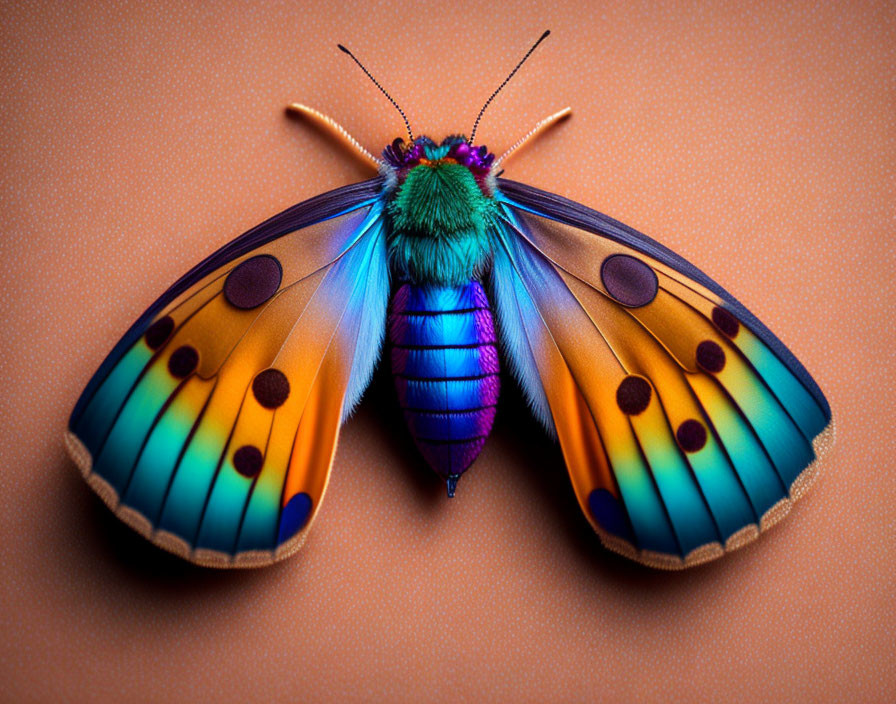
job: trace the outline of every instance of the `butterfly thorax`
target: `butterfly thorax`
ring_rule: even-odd
[[[440,145],[422,136],[406,147],[401,140],[396,140],[384,150],[384,158],[395,183],[387,208],[390,265],[396,279],[421,284],[461,285],[479,277],[490,261],[490,230],[494,221],[496,208],[489,182],[493,157],[485,147],[472,147],[461,137],[448,137]]]

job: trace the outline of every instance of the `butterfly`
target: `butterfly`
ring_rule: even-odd
[[[570,114],[568,108],[542,121],[499,159],[473,139],[485,109],[546,36],[545,32],[482,107],[469,137],[416,138],[402,109],[349,50],[340,45],[392,103],[404,119],[408,140],[396,139],[375,159],[333,119],[301,104],[291,107],[328,128],[378,171],[378,177],[321,194],[274,216],[213,253],[171,286],[129,329],[89,381],[71,416],[64,443],[89,484],[125,523],[159,546],[201,566],[256,567],[284,558],[300,548],[325,491],[341,426],[359,402],[381,356],[388,356],[400,408],[419,453],[454,495],[458,480],[477,458],[493,425],[503,372],[514,378],[536,419],[558,440],[579,505],[605,547],[646,565],[674,570],[708,561],[750,542],[783,516],[815,477],[819,457],[832,438],[831,410],[819,387],[793,354],[746,308],[688,261],[632,228],[560,196],[501,177],[506,159],[528,140]]]

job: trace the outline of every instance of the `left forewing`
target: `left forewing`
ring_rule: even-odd
[[[324,493],[341,423],[367,384],[382,343],[389,289],[382,206],[375,201],[356,203],[354,209],[263,243],[240,257],[232,257],[174,297],[154,305],[95,376],[72,417],[67,445],[89,483],[122,519],[158,545],[192,561],[211,566],[262,565],[285,556],[299,547]]]

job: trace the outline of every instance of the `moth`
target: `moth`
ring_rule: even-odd
[[[831,410],[819,387],[796,358],[755,316],[700,270],[662,245],[611,218],[565,198],[501,177],[503,164],[522,144],[569,114],[569,108],[545,119],[498,159],[473,139],[485,109],[547,35],[546,31],[482,107],[469,137],[415,138],[405,113],[352,53],[340,45],[399,111],[408,132],[375,158],[331,118],[301,104],[291,107],[332,130],[379,172],[375,178],[333,190],[289,208],[222,247],[179,279],[134,323],[89,381],[71,416],[64,443],[89,484],[123,521],[157,545],[193,562],[212,567],[260,567],[285,557],[301,547],[325,491],[341,426],[360,400],[382,353],[388,357],[400,407],[419,453],[454,496],[458,480],[477,458],[493,426],[503,370],[517,381],[534,416],[558,440],[580,508],[607,548],[652,567],[675,569],[702,563],[748,543],[781,518],[814,478],[820,453],[831,442]]]

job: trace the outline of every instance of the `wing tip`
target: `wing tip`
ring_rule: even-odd
[[[291,556],[301,548],[306,538],[310,522],[294,536],[280,545],[273,551],[256,550],[240,552],[235,555],[206,548],[193,548],[182,538],[168,531],[154,529],[152,522],[140,511],[121,503],[119,495],[115,488],[100,475],[92,471],[92,457],[90,452],[79,438],[67,429],[63,435],[64,445],[68,454],[89,486],[122,522],[157,547],[198,566],[223,569],[264,567]]]
[[[835,442],[835,426],[833,421],[812,441],[815,458],[791,483],[788,495],[769,508],[760,518],[758,524],[748,524],[734,533],[726,539],[724,546],[717,542],[712,542],[699,546],[684,556],[638,549],[631,542],[607,532],[595,525],[595,531],[605,548],[643,565],[658,569],[676,571],[710,562],[752,543],[763,533],[787,516],[796,502],[804,496],[819,476],[821,464],[827,457]]]

